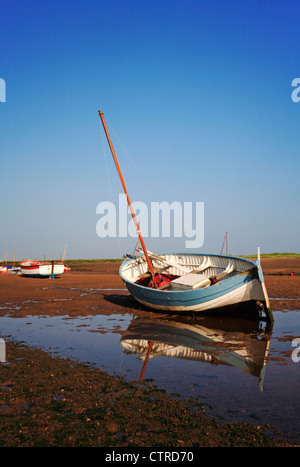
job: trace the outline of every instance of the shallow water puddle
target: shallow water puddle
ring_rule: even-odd
[[[275,322],[272,330],[266,324],[234,319],[206,318],[172,318],[168,316],[149,319],[135,310],[124,314],[115,312],[110,315],[79,316],[75,318],[68,316],[28,316],[21,318],[6,316],[0,318],[1,328],[0,337],[6,336],[49,351],[53,354],[91,363],[112,374],[119,374],[131,380],[152,379],[159,387],[183,397],[193,396],[210,406],[210,413],[223,419],[225,423],[246,422],[258,425],[272,425],[286,436],[293,436],[300,442],[300,403],[299,399],[300,365],[295,357],[298,353],[295,339],[300,337],[300,311],[274,311]]]

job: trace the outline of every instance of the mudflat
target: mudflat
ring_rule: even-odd
[[[29,278],[18,275],[0,274],[0,316],[11,313],[15,316],[25,316],[29,314],[42,314],[51,316],[63,313],[72,316],[78,315],[109,314],[114,310],[118,310],[118,313],[128,312],[128,300],[122,302],[121,295],[128,296],[128,292],[123,283],[118,273],[120,263],[116,262],[86,262],[71,264],[71,270],[67,273],[54,279],[42,278]],[[271,301],[276,297],[276,309],[300,309],[300,258],[264,258],[262,264],[266,286]],[[129,307],[137,308],[148,317],[150,312],[132,300]],[[113,297],[118,289],[119,302],[114,301]],[[94,294],[85,294],[89,289],[93,289]],[[290,298],[297,299],[292,301],[286,300]],[[63,302],[63,307],[58,305]],[[11,308],[9,304],[15,305]]]
[[[244,424],[227,425],[218,423],[206,415],[204,407],[194,400],[178,401],[148,382],[126,382],[122,378],[109,375],[99,369],[65,359],[51,356],[45,352],[7,339],[7,363],[0,364],[0,446],[180,446],[290,446],[288,442],[273,438],[268,433],[267,427],[257,427]],[[144,309],[130,297],[118,274],[119,262],[92,263],[88,261],[72,265],[69,272],[56,279],[37,279],[8,274],[0,274],[0,316],[61,315],[77,316],[99,314],[128,313],[129,308],[137,308],[141,316],[151,316],[152,312]],[[264,258],[262,264],[271,305],[276,304],[276,310],[300,310],[300,258]],[[94,293],[85,293],[92,289]]]

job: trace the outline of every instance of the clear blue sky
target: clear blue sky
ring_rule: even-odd
[[[196,201],[205,203],[205,239],[201,252],[219,253],[227,230],[233,254],[252,254],[260,244],[262,252],[300,252],[300,224],[299,214],[300,196],[300,104],[292,101],[292,80],[300,76],[300,1],[222,0],[209,2],[200,0],[145,0],[29,1],[1,0],[0,77],[6,81],[6,102],[0,102],[0,260],[8,251],[8,257],[53,258],[59,257],[67,243],[67,258],[117,257],[134,249],[135,239],[101,239],[96,235],[97,203],[111,200],[104,159],[98,108],[105,113],[132,201]],[[184,250],[185,238],[157,239],[147,238],[147,248],[158,253]],[[122,191],[106,144],[113,198]],[[118,146],[113,129],[130,156],[132,163]]]

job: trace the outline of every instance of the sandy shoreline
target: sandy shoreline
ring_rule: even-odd
[[[15,316],[25,316],[29,314],[46,314],[50,316],[56,315],[61,313],[73,316],[91,314],[109,314],[116,308],[120,314],[128,312],[128,307],[137,308],[148,317],[151,311],[143,311],[141,306],[132,299],[122,300],[122,295],[128,296],[128,292],[123,283],[118,273],[119,263],[113,262],[109,263],[79,263],[74,265],[70,272],[54,279],[42,278],[29,278],[7,274],[0,274],[0,316],[11,313]],[[268,258],[262,260],[262,264],[268,293],[270,298],[272,307],[278,309],[300,309],[300,258],[276,259]],[[85,294],[85,292],[92,289],[94,294]],[[63,307],[58,306],[61,300]],[[293,298],[293,301],[283,300]],[[272,297],[277,300],[272,302]]]
[[[1,364],[0,378],[0,446],[202,446],[274,446],[289,444],[270,438],[263,429],[241,424],[221,425],[205,415],[203,408],[194,401],[176,401],[149,383],[138,384],[125,382],[120,378],[110,376],[96,368],[62,359],[52,357],[43,351],[24,346],[20,343],[7,341],[7,364]],[[111,314],[115,309],[120,315],[138,306],[140,315],[151,316],[152,312],[144,310],[130,298],[118,274],[119,263],[82,263],[73,267],[70,272],[55,280],[26,278],[7,274],[0,276],[0,316],[9,315],[17,316],[36,315],[56,316],[62,314],[72,316]],[[262,261],[268,291],[273,309],[280,310],[300,310],[300,258],[268,259]]]

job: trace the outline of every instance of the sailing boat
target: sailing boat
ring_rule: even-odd
[[[149,308],[173,313],[200,312],[229,312],[237,305],[242,305],[239,311],[242,315],[251,306],[255,312],[260,314],[264,313],[266,321],[272,322],[273,318],[260,261],[260,251],[258,247],[258,258],[256,262],[247,259],[225,255],[201,254],[191,254],[183,253],[158,255],[147,250],[128,194],[125,182],[106,124],[103,112],[99,110],[99,114],[127,201],[136,229],[141,247],[137,255],[126,256],[120,267],[119,274],[128,290],[137,301]]]
[[[6,249],[5,256],[4,265],[2,260],[2,265],[0,267],[0,272],[1,274],[8,273],[7,260],[7,251]]]
[[[67,272],[71,269],[64,264],[64,259],[66,251],[66,246],[65,246],[60,262],[51,261],[47,262],[41,262],[41,261],[25,259],[20,262],[21,274],[26,277],[36,277],[34,278],[47,277],[52,278],[56,276],[59,276],[66,272]]]

